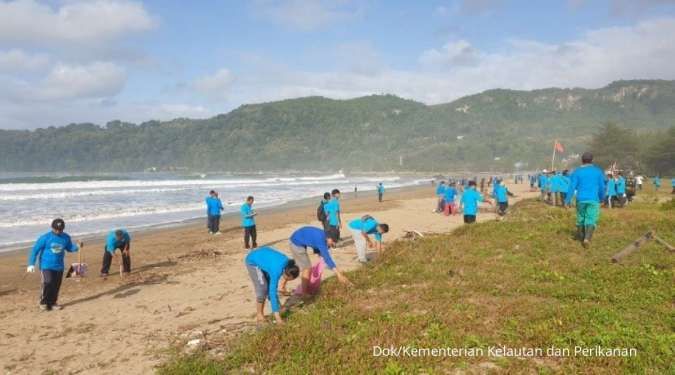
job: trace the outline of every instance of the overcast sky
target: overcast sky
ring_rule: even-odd
[[[228,111],[242,104],[313,95],[347,98],[377,93],[389,93],[431,104],[444,102],[492,88],[532,89],[552,86],[597,88],[619,79],[675,79],[675,0],[564,0],[556,1],[454,0],[440,1],[348,0],[320,1],[303,0],[199,1],[57,0],[0,0],[0,128],[27,129],[79,122],[105,123],[115,119],[134,122],[181,117],[203,118]]]

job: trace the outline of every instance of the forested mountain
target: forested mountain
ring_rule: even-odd
[[[651,139],[656,138],[653,133],[675,126],[675,81],[618,81],[600,89],[546,89],[530,91],[491,90],[444,104],[430,106],[389,95],[342,100],[313,97],[242,106],[226,114],[203,120],[179,119],[163,122],[151,121],[138,125],[113,121],[102,127],[91,124],[79,124],[28,131],[0,130],[0,171],[123,171],[178,167],[199,171],[210,170],[235,171],[320,169],[358,171],[395,169],[433,171],[473,168],[511,170],[517,161],[536,169],[545,166],[550,158],[553,140],[558,139],[565,145],[567,154],[580,152],[603,123],[614,122],[622,127],[636,130]]]

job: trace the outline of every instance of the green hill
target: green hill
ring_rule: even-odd
[[[163,122],[151,121],[138,125],[113,121],[102,127],[91,124],[79,124],[28,131],[0,130],[0,171],[122,171],[178,167],[196,170],[225,170],[236,171],[304,169],[387,170],[398,169],[432,171],[471,168],[511,170],[516,162],[526,163],[531,169],[544,166],[549,157],[553,140],[559,138],[571,153],[580,152],[601,123],[612,121],[624,127],[647,132],[675,126],[675,81],[618,81],[600,89],[562,89],[554,88],[530,91],[491,90],[444,104],[430,106],[389,95],[342,100],[313,97],[242,106],[228,113],[203,120],[179,119]]]

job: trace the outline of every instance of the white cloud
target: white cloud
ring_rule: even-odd
[[[442,66],[449,67],[454,66],[469,65],[477,62],[479,57],[477,52],[471,44],[465,40],[459,40],[457,41],[449,42],[439,49],[431,49],[423,52],[419,59],[421,64],[429,66]]]
[[[618,79],[675,79],[675,44],[666,36],[675,35],[675,18],[660,18],[640,22],[633,26],[604,28],[589,31],[578,39],[556,44],[551,44],[530,40],[508,40],[504,49],[498,52],[481,51],[464,40],[449,43],[441,47],[421,52],[418,67],[408,70],[385,68],[372,75],[357,74],[353,71],[302,72],[287,68],[256,72],[255,76],[240,77],[232,89],[238,96],[231,101],[241,103],[266,101],[310,95],[319,95],[336,98],[348,98],[371,94],[390,93],[432,104],[450,101],[462,96],[493,88],[532,89],[547,87],[600,87]]]
[[[204,76],[197,79],[193,82],[192,86],[197,92],[218,99],[222,99],[226,98],[229,90],[234,80],[232,73],[227,69],[224,68],[219,70],[212,75]]]
[[[76,99],[104,98],[116,95],[122,90],[126,81],[126,73],[124,69],[114,64],[105,62],[98,62],[87,65],[74,65],[58,64],[50,70],[44,78],[36,81],[30,81],[9,77],[4,78],[0,77],[0,83],[4,83],[0,89],[0,99],[4,98],[17,103],[27,103],[43,101],[54,102]]]
[[[341,43],[337,46],[335,54],[338,63],[347,70],[354,73],[368,75],[378,74],[385,66],[377,51],[370,42],[360,41],[354,42]]]
[[[27,43],[38,45],[48,46],[53,43],[80,44],[92,44],[101,43],[118,38],[126,34],[155,28],[156,22],[146,11],[141,3],[122,0],[115,0],[70,1],[59,7],[51,7],[33,0],[16,0],[7,2],[0,2],[0,43]]]
[[[11,49],[6,51],[0,51],[0,73],[7,73],[40,70],[46,68],[49,62],[49,57],[45,54],[31,54],[19,49]]]
[[[277,23],[289,28],[303,31],[307,31],[330,26],[336,23],[353,19],[359,17],[363,11],[363,3],[347,0],[257,0],[254,5],[255,11],[263,16],[272,20]]]

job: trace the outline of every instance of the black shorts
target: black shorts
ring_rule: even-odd
[[[474,215],[464,215],[464,223],[475,223],[476,221],[476,216]]]

